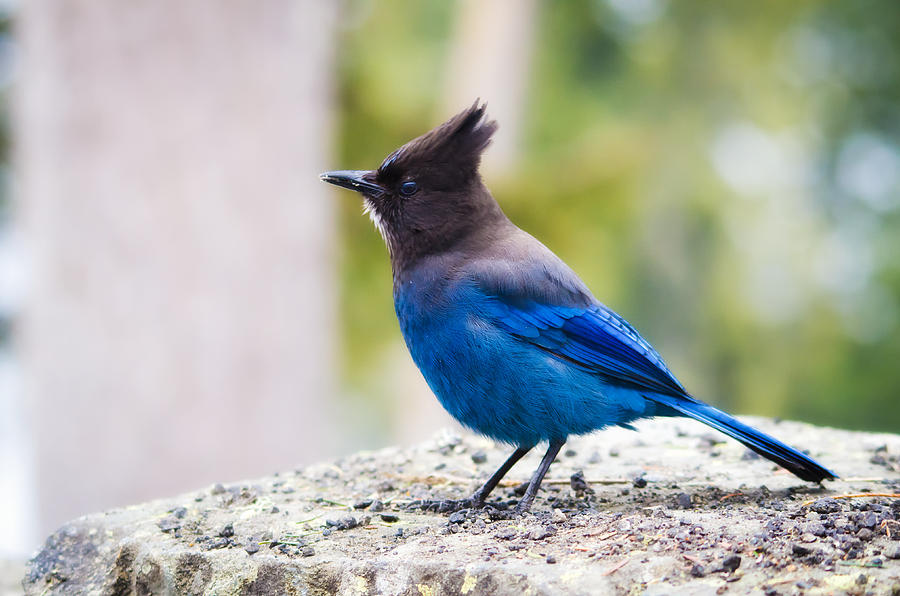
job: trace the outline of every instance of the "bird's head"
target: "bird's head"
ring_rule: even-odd
[[[409,142],[390,154],[377,170],[349,170],[326,172],[319,177],[324,181],[362,193],[366,209],[387,243],[395,264],[404,263],[430,253],[445,250],[461,239],[478,231],[496,218],[505,218],[483,183],[478,172],[481,156],[497,127],[496,122],[485,120],[485,106],[476,103],[429,132]]]

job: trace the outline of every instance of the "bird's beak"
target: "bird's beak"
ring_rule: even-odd
[[[374,178],[375,173],[373,171],[359,170],[342,170],[340,171],[333,171],[320,174],[320,179],[331,184],[356,191],[366,195],[377,196],[383,194],[386,190],[368,179]]]

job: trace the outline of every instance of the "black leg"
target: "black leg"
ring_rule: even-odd
[[[417,501],[411,504],[412,507],[440,513],[446,513],[465,509],[480,508],[484,507],[486,498],[518,460],[530,451],[532,447],[518,447],[515,451],[488,480],[485,484],[481,487],[470,497],[459,500],[433,500]]]
[[[531,447],[518,447],[514,453],[508,458],[483,486],[478,489],[471,497],[472,501],[478,506],[482,506],[486,498],[513,466],[517,462],[530,451]]]
[[[549,447],[540,464],[531,479],[525,494],[519,503],[516,508],[516,514],[522,514],[529,510],[544,477],[565,441],[551,441]]]

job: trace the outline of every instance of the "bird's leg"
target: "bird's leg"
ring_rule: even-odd
[[[550,441],[549,447],[537,469],[531,479],[524,495],[518,504],[515,511],[517,515],[527,512],[530,508],[536,496],[536,494],[547,471],[559,452],[565,441]]]
[[[513,466],[517,462],[530,451],[531,447],[524,447],[520,446],[480,488],[476,490],[471,497],[459,500],[448,500],[426,501],[420,503],[420,509],[432,510],[442,513],[457,511],[470,508],[480,508],[484,506],[486,499],[492,491]]]
[[[487,482],[474,493],[470,499],[476,503],[476,506],[483,506],[486,499],[492,491],[513,466],[517,462],[530,451],[531,447],[523,447],[519,446],[491,477]]]

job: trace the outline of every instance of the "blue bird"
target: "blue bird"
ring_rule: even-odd
[[[509,220],[482,181],[479,172],[480,157],[498,126],[485,118],[485,105],[476,104],[389,155],[376,171],[331,171],[320,175],[323,181],[360,192],[368,213],[386,242],[392,266],[395,310],[410,355],[444,408],[461,424],[481,434],[516,447],[512,455],[482,487],[458,505],[480,507],[508,470],[536,444],[550,444],[515,511],[527,512],[551,463],[570,435],[580,435],[615,425],[628,428],[638,419],[660,416],[684,416],[698,420],[737,440],[806,481],[820,482],[837,476],[798,451],[691,396],[671,372],[655,349],[624,319],[596,299],[579,277],[555,254]]]

